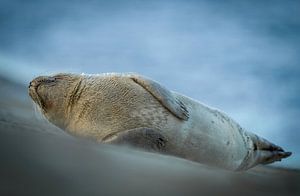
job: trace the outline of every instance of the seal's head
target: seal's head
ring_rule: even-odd
[[[64,127],[66,120],[66,108],[68,104],[68,101],[74,89],[81,80],[79,75],[71,74],[58,74],[53,76],[40,76],[32,80],[29,85],[29,94],[35,103],[40,107],[43,114],[48,120],[60,127]]]

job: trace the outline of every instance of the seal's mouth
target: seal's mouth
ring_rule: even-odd
[[[35,79],[30,82],[28,87],[28,91],[30,96],[34,102],[38,104],[38,106],[43,110],[41,111],[45,111],[45,106],[44,102],[42,98],[39,94],[37,90],[39,86],[40,85],[42,80],[41,81],[41,77],[39,77]]]

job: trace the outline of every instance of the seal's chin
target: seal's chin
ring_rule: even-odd
[[[44,114],[45,110],[45,103],[44,105],[43,101],[37,92],[37,88],[34,86],[29,86],[28,93],[29,91],[29,95],[32,99],[40,108],[43,112]]]

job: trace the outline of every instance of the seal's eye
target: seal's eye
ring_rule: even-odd
[[[55,77],[47,77],[49,78],[45,78],[42,82],[45,84],[55,84],[53,83],[57,80],[56,79]]]

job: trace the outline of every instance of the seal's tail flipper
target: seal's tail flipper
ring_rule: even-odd
[[[259,151],[261,160],[260,163],[263,164],[268,164],[272,163],[276,161],[281,161],[281,159],[289,157],[292,153],[291,152],[277,151],[267,151],[261,150],[263,151]]]
[[[281,147],[274,144],[265,139],[254,134],[251,136],[253,143],[254,153],[255,153],[258,160],[257,161],[258,163],[263,164],[268,164],[272,163],[276,161],[281,161],[281,159],[289,157],[292,153],[290,152],[285,152]]]

